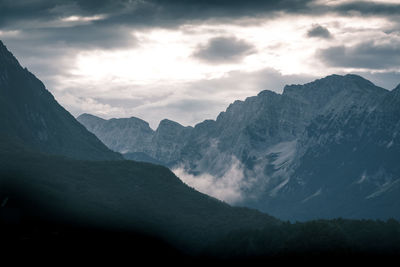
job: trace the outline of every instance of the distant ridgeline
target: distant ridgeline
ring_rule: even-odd
[[[283,219],[300,220],[341,217],[348,218],[400,218],[400,86],[391,91],[379,87],[357,75],[332,75],[307,84],[286,86],[281,95],[267,90],[243,101],[236,101],[232,104],[214,120],[207,120],[192,127],[186,127],[169,120],[162,120],[154,132],[148,123],[138,118],[114,119],[106,120],[87,114],[80,115],[77,119],[110,148],[123,154],[128,159],[158,163],[174,169],[179,168],[179,174],[185,179],[185,172],[190,178],[182,180],[194,185],[205,175],[212,176],[216,183],[231,185],[240,198],[231,200],[235,204],[256,208]],[[239,176],[231,184],[228,180],[232,175],[232,165]],[[215,190],[206,190],[202,192],[211,193]]]
[[[311,254],[314,260],[320,256],[335,255],[357,257],[394,256],[400,253],[400,225],[396,220],[380,221],[353,221],[341,219],[290,224],[250,208],[237,208],[195,190],[185,184],[166,167],[147,163],[124,160],[121,155],[109,149],[59,105],[38,79],[21,65],[0,41],[0,236],[2,257],[16,254],[13,260],[24,259],[31,261],[35,257],[61,262],[70,259],[76,254],[97,261],[111,255],[114,262],[125,257],[131,261],[176,259],[185,260],[201,259],[242,260],[288,259],[287,255],[303,257]],[[293,202],[289,197],[301,199],[302,194],[309,197],[298,203],[299,213],[302,203],[314,208],[311,218],[320,210],[314,199],[326,203],[339,188],[345,188],[340,206],[349,213],[355,205],[368,204],[371,208],[369,213],[363,207],[356,216],[384,217],[390,214],[398,218],[397,199],[398,188],[394,156],[398,155],[398,139],[394,132],[398,118],[397,94],[376,87],[358,77],[332,77],[327,79],[349,80],[370,85],[369,89],[377,94],[368,107],[359,104],[346,106],[341,100],[342,110],[335,113],[322,111],[328,105],[316,103],[310,106],[308,97],[301,100],[266,92],[242,102],[236,102],[215,121],[208,121],[191,128],[182,127],[172,121],[164,121],[156,132],[152,131],[145,122],[135,119],[107,121],[86,115],[80,118],[90,130],[107,123],[118,137],[118,126],[137,135],[129,140],[149,146],[135,151],[127,149],[120,141],[117,150],[145,160],[170,165],[181,163],[183,155],[189,160],[186,167],[200,172],[200,162],[211,156],[205,153],[211,144],[210,136],[218,141],[213,153],[225,153],[236,156],[249,171],[255,171],[262,154],[267,157],[272,173],[265,172],[260,178],[270,178],[272,183],[277,183],[290,172],[290,178],[272,198],[267,181],[263,187],[265,198],[260,204],[271,203],[267,208],[274,207],[270,201],[282,199],[282,209]],[[336,173],[346,173],[351,163],[355,170],[362,169],[361,176],[346,183],[347,177],[335,177]],[[264,127],[286,113],[288,122],[269,128]],[[335,173],[325,177],[320,176],[324,166],[331,168],[336,165]],[[334,140],[331,136],[340,125],[345,132]],[[262,120],[258,125],[242,124],[248,118]],[[325,165],[310,166],[310,161],[323,160]],[[336,164],[335,156],[340,154],[345,164]],[[281,102],[274,108],[269,107],[272,98]],[[310,110],[319,107],[321,111],[318,117]],[[371,152],[373,148],[378,158],[368,159]],[[299,109],[294,111],[288,108],[295,102]],[[357,143],[359,134],[363,138],[364,146]],[[368,102],[362,93],[356,100]],[[355,189],[359,190],[351,199],[346,199]],[[386,131],[393,131],[387,143]],[[260,145],[259,149],[243,151],[249,146],[254,148]],[[282,149],[289,161],[282,161]],[[334,206],[327,206],[327,211],[334,213]],[[267,111],[273,112],[275,116],[265,116]],[[292,156],[292,147],[296,147],[296,156]],[[368,128],[371,123],[375,123],[374,131]],[[236,138],[227,133],[236,127],[237,131],[231,132]],[[286,110],[276,109],[281,106],[288,105]],[[258,107],[251,111],[249,103]],[[176,139],[187,140],[178,145]],[[249,110],[235,115],[240,109]],[[369,107],[369,116],[363,111]]]

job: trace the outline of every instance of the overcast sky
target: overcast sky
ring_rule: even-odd
[[[135,116],[148,121],[154,129],[161,119],[168,118],[185,125],[192,125],[205,119],[213,119],[233,101],[246,98],[266,89],[281,92],[285,84],[300,84],[331,74],[356,73],[387,89],[392,89],[400,83],[400,0],[359,1],[345,0],[262,0],[246,1],[224,0],[93,0],[89,1],[11,0],[0,0],[0,38],[24,66],[40,78],[61,104],[75,116],[85,112],[106,118]]]

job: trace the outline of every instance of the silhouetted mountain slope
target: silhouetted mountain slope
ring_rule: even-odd
[[[232,261],[259,262],[270,263],[272,259],[280,262],[288,260],[311,260],[319,263],[322,259],[341,260],[355,259],[359,263],[364,260],[379,259],[380,263],[400,253],[400,224],[395,221],[353,221],[347,220],[315,221],[304,223],[284,223],[262,213],[244,208],[235,208],[189,188],[165,167],[129,161],[81,161],[47,155],[0,153],[0,234],[4,246],[1,252],[29,255],[33,253],[54,260],[79,256],[79,260],[86,259],[92,262],[106,258],[114,262],[120,259],[149,260],[154,259],[186,261],[190,264],[218,260],[225,263]]]
[[[244,264],[252,260],[257,260],[266,262],[275,259],[279,265],[290,259],[294,265],[303,261],[307,264],[314,263],[319,265],[323,262],[336,265],[344,262],[358,264],[381,264],[396,259],[400,252],[400,224],[394,220],[383,221],[361,220],[345,220],[340,218],[332,220],[319,220],[306,222],[286,223],[276,226],[268,226],[261,230],[249,231],[245,230],[232,232],[227,236],[210,246],[209,250],[211,254],[218,258],[228,257],[237,261],[242,260]]]
[[[40,218],[55,223],[59,222],[89,226],[93,228],[121,231],[146,233],[154,235],[189,249],[204,247],[208,242],[212,242],[233,230],[246,229],[256,229],[271,224],[280,224],[278,220],[254,210],[243,208],[234,208],[218,200],[198,192],[184,184],[167,168],[147,163],[139,163],[131,161],[78,161],[59,157],[31,154],[0,153],[1,201],[6,201],[1,210],[3,215],[8,206],[12,207],[14,201],[23,201],[23,207],[15,207],[22,210],[17,220]]]
[[[127,153],[123,154],[123,157],[128,160],[132,160],[134,161],[151,163],[159,165],[163,165],[165,164],[151,157],[147,154],[142,152],[133,152],[131,153]]]
[[[81,159],[106,160],[121,159],[121,156],[109,150],[98,138],[88,131],[79,123],[61,106],[57,102],[51,94],[46,89],[42,82],[26,69],[22,68],[15,58],[0,41],[0,134],[16,140],[22,145],[30,149],[51,154],[56,154]]]
[[[42,255],[43,250],[50,254],[45,258],[57,259],[79,255],[80,259],[100,260],[106,257],[110,260],[123,259],[141,259],[186,260],[189,264],[193,262],[223,260],[264,262],[268,263],[272,260],[284,261],[290,259],[313,261],[354,259],[358,261],[377,259],[381,261],[400,254],[400,224],[395,220],[381,221],[323,220],[304,223],[284,223],[262,213],[244,208],[235,208],[192,189],[185,185],[167,168],[150,164],[127,161],[81,161],[52,156],[34,154],[0,153],[0,234],[4,246],[2,252]]]
[[[210,175],[228,186],[233,169],[236,176],[234,187],[239,198],[235,203],[257,208],[280,217],[294,219],[329,218],[341,216],[351,218],[400,218],[398,178],[400,174],[396,161],[400,156],[400,152],[397,148],[398,141],[400,105],[398,101],[399,89],[388,91],[357,75],[331,75],[303,85],[291,85],[285,86],[283,93],[279,94],[269,91],[264,91],[243,101],[236,101],[217,117],[216,121],[208,120],[198,124],[184,135],[179,135],[179,128],[175,131],[179,137],[173,146],[174,140],[165,141],[171,148],[175,147],[175,151],[169,151],[169,155],[174,154],[175,161],[168,161],[170,157],[160,154],[148,154],[153,158],[174,168],[183,168],[187,173],[194,174],[200,179],[202,174]],[[149,151],[156,151],[162,142],[151,141]],[[130,152],[135,153],[135,147]]]

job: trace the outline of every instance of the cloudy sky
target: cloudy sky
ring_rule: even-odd
[[[0,0],[0,38],[19,60],[26,67],[42,80],[60,103],[76,116],[85,112],[106,118],[135,116],[147,120],[154,129],[162,118],[168,118],[185,125],[192,125],[205,119],[213,119],[232,102],[237,99],[244,99],[266,89],[282,92],[284,84],[300,84],[331,74],[356,73],[387,89],[391,89],[400,83],[400,0],[355,1],[351,0],[261,0],[247,1],[223,0],[77,0],[73,1],[49,0]]]

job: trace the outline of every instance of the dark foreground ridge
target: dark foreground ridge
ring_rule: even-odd
[[[29,255],[43,259],[71,260],[78,256],[90,261],[148,261],[181,262],[185,264],[217,262],[226,264],[255,262],[278,263],[293,261],[316,262],[322,261],[337,262],[347,261],[365,262],[378,261],[382,263],[400,255],[400,223],[395,220],[382,221],[366,220],[320,220],[303,223],[283,222],[256,211],[242,208],[234,208],[224,203],[195,191],[184,184],[165,167],[151,164],[128,161],[84,161],[40,154],[0,152],[0,233],[4,255]]]

